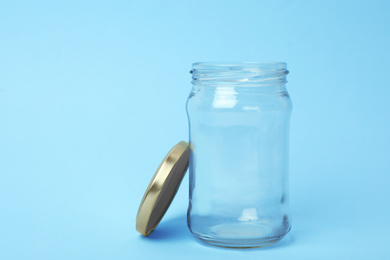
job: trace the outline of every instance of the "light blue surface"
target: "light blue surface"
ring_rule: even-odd
[[[166,259],[285,259],[389,259],[390,137],[390,88],[389,84],[390,34],[389,1],[118,1],[111,2],[85,1],[1,1],[0,9],[0,259]],[[136,213],[145,188],[163,156],[178,141],[188,139],[185,103],[191,87],[189,70],[193,61],[287,61],[290,72],[288,88],[294,104],[291,128],[290,192],[293,218],[291,235],[284,243],[275,248],[238,251],[206,247],[194,241],[185,224],[188,195],[188,175],[184,180],[175,200],[159,227],[148,240],[134,231]]]

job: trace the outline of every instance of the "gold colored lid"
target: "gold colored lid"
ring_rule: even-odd
[[[172,148],[163,160],[155,173],[146,190],[138,210],[136,221],[136,230],[146,237],[156,228],[170,205],[178,189],[188,167],[189,157],[190,152],[188,142],[181,141]]]

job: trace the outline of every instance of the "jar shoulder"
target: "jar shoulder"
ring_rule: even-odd
[[[220,109],[222,110],[231,109],[237,111],[254,111],[258,110],[263,111],[275,110],[292,111],[292,102],[287,90],[274,93],[264,93],[231,91],[209,92],[196,90],[193,89],[190,94],[187,101],[187,110],[216,110]]]

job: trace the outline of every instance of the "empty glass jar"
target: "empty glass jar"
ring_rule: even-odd
[[[189,121],[191,154],[189,163],[190,185],[188,216],[188,225],[192,233],[203,242],[213,245],[225,247],[259,247],[273,244],[285,236],[290,230],[288,187],[288,164],[289,120],[292,108],[292,104],[285,86],[288,72],[285,63],[265,63],[249,62],[247,63],[194,63],[192,72],[193,86],[187,102],[187,110]]]

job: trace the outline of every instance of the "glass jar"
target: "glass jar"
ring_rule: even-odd
[[[256,62],[234,63],[206,63],[193,63],[192,76],[193,87],[187,102],[187,112],[189,121],[190,143],[191,152],[189,165],[190,183],[188,218],[189,229],[197,238],[208,244],[225,247],[260,247],[270,245],[280,240],[290,231],[289,201],[288,194],[288,166],[289,120],[292,109],[292,104],[285,86],[288,72],[285,63],[260,63]]]

